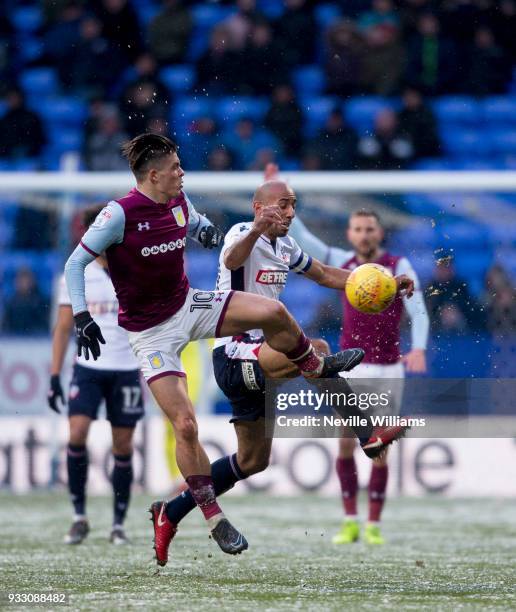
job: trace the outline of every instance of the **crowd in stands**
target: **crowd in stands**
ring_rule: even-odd
[[[516,0],[344,0],[324,3],[311,0],[250,0],[199,2],[180,0],[44,0],[37,3],[5,0],[0,23],[0,82],[3,88],[1,160],[32,159],[36,168],[52,166],[52,158],[69,149],[81,150],[84,169],[109,171],[124,167],[117,148],[120,141],[143,131],[157,131],[174,135],[185,150],[189,169],[257,169],[273,158],[284,166],[303,169],[397,169],[409,167],[415,160],[442,155],[438,126],[432,110],[433,97],[454,94],[482,97],[506,93],[510,89],[515,55]],[[342,103],[360,96],[383,96],[390,101],[390,108],[379,109],[367,131],[349,121]],[[59,96],[88,105],[63,132],[61,119],[53,114],[52,99]],[[35,91],[30,75],[39,68],[51,69],[46,78],[57,81],[47,85],[48,110],[41,111],[41,95]],[[220,109],[219,102],[229,98],[264,101],[260,111],[255,103],[235,115]],[[184,112],[185,99],[199,102],[196,112]]]

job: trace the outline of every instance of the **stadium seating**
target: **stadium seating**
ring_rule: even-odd
[[[169,66],[161,69],[159,75],[163,82],[172,94],[183,94],[191,90],[195,82],[195,70],[191,65],[187,64],[183,65],[179,65]]]

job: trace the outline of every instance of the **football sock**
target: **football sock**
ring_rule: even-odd
[[[316,354],[309,340],[302,331],[295,348],[287,353],[286,352],[286,357],[296,365],[300,369],[302,373],[308,373],[317,374],[322,370],[323,364],[323,359]]]
[[[380,521],[381,514],[385,500],[385,495],[388,479],[388,465],[378,466],[373,463],[369,485],[369,515],[368,520],[371,522],[376,522]]]
[[[114,495],[114,513],[113,524],[122,525],[124,521],[129,504],[132,480],[133,480],[132,455],[114,455],[114,466],[112,476],[112,483]]]
[[[357,502],[358,480],[356,464],[354,457],[346,458],[342,458],[338,457],[336,463],[336,470],[340,483],[342,494],[342,500],[344,511],[346,516],[357,516]]]
[[[196,504],[203,514],[210,528],[212,530],[224,515],[217,501],[212,479],[211,475],[190,475],[186,480],[193,498]]]
[[[237,462],[236,454],[219,459],[211,464],[211,476],[216,497],[221,495],[233,487],[236,482],[247,477],[240,469]],[[172,523],[177,524],[192,510],[197,506],[190,490],[183,492],[167,504],[166,509],[166,513],[168,518]]]
[[[72,502],[76,515],[85,516],[86,510],[86,491],[85,493],[88,471],[88,454],[85,446],[77,446],[68,444],[67,453],[68,486]]]

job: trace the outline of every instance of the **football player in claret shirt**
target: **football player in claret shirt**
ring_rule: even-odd
[[[350,271],[324,264],[305,253],[288,233],[295,215],[296,199],[294,191],[284,181],[272,180],[264,183],[256,191],[253,198],[254,221],[237,223],[227,233],[220,256],[217,289],[227,290],[234,289],[278,300],[285,286],[289,272],[303,274],[306,278],[326,287],[343,290]],[[298,376],[299,371],[283,354],[273,349],[264,338],[263,329],[257,328],[243,333],[216,339],[213,354],[214,371],[217,383],[231,403],[233,413],[231,421],[234,425],[238,444],[237,452],[228,459],[234,475],[232,481],[226,481],[225,488],[220,487],[220,492],[224,492],[238,480],[244,479],[267,468],[273,440],[265,435],[265,378],[282,378]],[[365,427],[357,431],[364,452],[378,454],[403,433],[404,427],[393,428]],[[175,527],[195,506],[192,497],[186,492],[167,503],[167,515]],[[361,349],[348,348],[350,356],[349,370],[359,364],[352,352],[362,353]],[[400,275],[396,280],[399,287],[411,288],[413,281]],[[319,338],[311,342],[322,352],[329,352],[328,344]],[[219,461],[212,465],[212,473],[218,480]],[[357,407],[354,414],[362,415]]]
[[[109,540],[116,545],[128,542],[123,526],[130,499],[130,490],[133,478],[132,459],[132,442],[135,426],[144,414],[143,400],[137,361],[129,344],[127,331],[118,326],[118,302],[109,275],[105,253],[101,253],[85,270],[85,295],[89,311],[94,314],[102,326],[107,342],[106,349],[97,360],[86,360],[85,356],[78,356],[74,365],[68,398],[69,428],[69,441],[67,449],[68,486],[75,513],[74,520],[65,538],[66,544],[80,544],[89,533],[89,525],[86,514],[86,485],[88,473],[88,456],[86,444],[91,422],[96,419],[101,402],[105,401],[107,418],[111,424],[112,432],[114,465],[112,475],[114,498],[113,524]],[[58,313],[53,335],[51,376],[48,397],[49,407],[60,413],[59,404],[65,401],[60,379],[60,375],[74,323],[71,303],[64,277],[59,280],[58,299]],[[85,210],[83,214],[83,225],[88,229],[102,209],[97,206]]]
[[[391,398],[388,414],[393,416],[399,411],[402,399],[404,371],[423,374],[426,370],[426,350],[429,326],[429,319],[417,276],[407,258],[391,254],[382,248],[384,233],[379,217],[375,211],[358,210],[350,215],[347,231],[347,239],[354,249],[348,251],[340,248],[330,247],[309,232],[299,219],[293,224],[291,232],[299,243],[308,253],[332,265],[352,270],[364,263],[377,263],[389,269],[394,275],[403,274],[413,279],[415,290],[411,300],[398,294],[392,304],[380,314],[364,314],[352,308],[343,291],[342,296],[343,319],[340,348],[358,345],[365,350],[364,361],[345,377],[374,379],[375,392],[391,391]],[[345,518],[341,531],[332,539],[336,545],[355,542],[361,536],[357,513],[358,478],[354,455],[356,444],[354,437],[347,435],[339,440],[339,454],[336,467],[341,487]],[[368,490],[369,511],[363,538],[370,544],[382,544],[384,540],[379,525],[385,498],[388,477],[387,452],[373,461]],[[412,349],[403,357],[400,353],[400,324],[404,309],[410,317]]]
[[[324,356],[318,355],[299,326],[284,306],[276,300],[232,290],[202,291],[191,288],[184,271],[184,253],[187,235],[209,248],[217,247],[223,238],[222,232],[197,212],[183,190],[183,172],[175,143],[165,136],[148,133],[136,137],[122,146],[137,184],[126,196],[108,203],[85,234],[65,265],[65,275],[74,314],[79,352],[84,351],[96,360],[100,354],[100,345],[105,343],[101,330],[90,314],[85,297],[84,274],[86,266],[104,251],[119,304],[118,322],[129,332],[129,340],[143,374],[155,399],[175,428],[177,464],[189,488],[188,492],[205,517],[213,538],[225,553],[238,554],[248,547],[247,541],[228,521],[216,499],[217,491],[227,490],[237,479],[227,456],[215,471],[199,441],[195,413],[187,392],[186,376],[181,365],[180,354],[189,341],[204,338],[234,336],[260,327],[269,345],[296,365],[302,375],[309,378],[331,377],[350,365],[350,351]],[[156,502],[150,507],[154,525],[156,559],[161,566],[167,563],[169,544],[177,529],[168,517],[165,502]],[[363,354],[352,352],[359,362]]]

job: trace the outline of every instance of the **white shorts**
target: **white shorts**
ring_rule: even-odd
[[[219,337],[221,328],[233,291],[204,291],[190,288],[185,303],[178,312],[162,323],[140,332],[129,332],[129,341],[138,361],[140,369],[148,383],[164,376],[174,375],[181,377],[185,377],[180,358],[181,352],[190,341],[206,338]]]
[[[370,379],[374,380],[374,393],[385,393],[389,392],[389,396],[392,398],[389,403],[389,415],[397,415],[400,411],[402,402],[404,385],[405,372],[403,364],[401,361],[391,364],[384,364],[362,363],[357,366],[348,372],[338,374],[347,379]],[[386,379],[384,383],[380,379]]]

